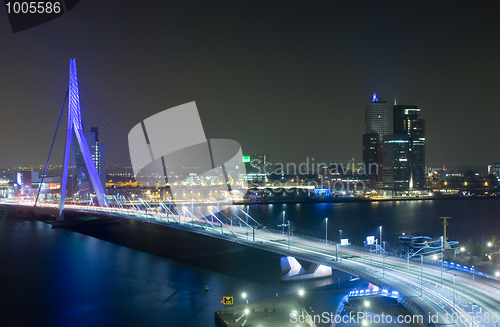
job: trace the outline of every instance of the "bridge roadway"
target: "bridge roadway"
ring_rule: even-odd
[[[448,268],[443,274],[443,283],[441,284],[441,267],[433,264],[410,261],[409,266],[405,259],[377,254],[371,254],[365,250],[347,246],[339,246],[340,255],[336,257],[336,243],[310,239],[295,235],[291,236],[262,229],[254,230],[248,226],[219,224],[213,224],[208,220],[126,209],[74,206],[68,205],[65,210],[81,213],[99,212],[107,215],[146,221],[162,224],[220,238],[272,252],[329,266],[359,277],[380,287],[396,289],[401,294],[401,302],[412,315],[420,315],[424,318],[420,326],[451,325],[473,327],[498,327],[497,321],[500,309],[500,282],[495,279],[475,276],[473,293],[472,274]],[[453,300],[453,273],[455,276],[455,300]],[[429,315],[438,318],[429,322]],[[490,319],[486,319],[489,313]]]

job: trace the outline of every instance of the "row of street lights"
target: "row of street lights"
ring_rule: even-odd
[[[328,240],[328,218],[325,218],[326,229],[325,230],[325,244],[327,244]],[[340,243],[342,239],[342,229],[339,229],[340,237]]]

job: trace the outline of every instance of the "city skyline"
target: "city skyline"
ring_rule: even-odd
[[[78,58],[81,79],[93,87],[135,123],[166,108],[193,101],[197,102],[209,138],[225,137],[237,140],[245,153],[269,153],[275,162],[298,162],[314,157],[317,162],[346,162],[353,157],[359,162],[362,158],[360,144],[364,127],[362,117],[366,104],[374,93],[389,103],[418,103],[426,122],[426,164],[432,167],[470,165],[484,167],[500,160],[496,152],[500,142],[495,136],[496,123],[500,118],[496,105],[497,76],[500,28],[494,24],[497,8],[458,1],[451,6],[444,4],[401,4],[396,2],[319,4],[292,1],[285,6],[260,2],[235,4],[146,4],[139,7],[127,1],[116,11],[112,4],[88,1],[81,3],[67,14],[46,24],[18,33],[12,33],[6,19],[0,23],[3,59],[0,65],[0,102],[2,125],[5,137],[0,140],[0,148],[4,154],[0,160],[0,166],[37,165],[45,162],[67,84],[68,58]],[[56,146],[53,158],[62,158],[62,146]],[[423,24],[403,24],[407,19],[417,18]],[[0,14],[6,16],[5,7]]]

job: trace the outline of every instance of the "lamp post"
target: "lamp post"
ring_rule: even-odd
[[[341,241],[342,239],[342,230],[341,229],[339,230],[340,236],[339,243],[341,247],[342,245]],[[340,246],[340,251],[341,253],[341,249],[342,249]]]
[[[325,234],[325,244],[327,244],[328,236],[328,218],[325,218],[326,225]]]
[[[385,278],[385,254],[383,257],[383,278]]]
[[[442,242],[441,246],[442,250],[441,248],[441,285],[443,285],[443,274],[444,258],[444,245],[443,238],[441,238],[441,244]],[[443,287],[444,289],[444,286]]]
[[[292,222],[288,221],[288,250],[290,250],[290,239],[291,227],[291,223]]]
[[[442,224],[444,228],[443,231],[442,248],[441,267],[441,284],[443,284],[443,274],[444,256],[444,251],[446,248],[446,228],[448,224],[447,219],[451,219],[451,217],[439,217],[440,219],[444,219],[443,220]]]
[[[379,245],[381,246],[383,245],[382,238],[382,226],[379,226],[380,230],[380,240]],[[381,250],[379,250],[380,252],[381,254]]]
[[[285,211],[283,211],[283,215],[282,230],[282,235],[284,235],[284,231],[285,219]]]
[[[472,289],[473,295],[474,293],[474,285],[475,287],[474,283],[474,280],[475,270],[473,265],[472,267],[472,281],[473,279]]]

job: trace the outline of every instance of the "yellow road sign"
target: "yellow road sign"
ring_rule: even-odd
[[[233,297],[223,297],[223,304],[226,305],[233,305]]]

